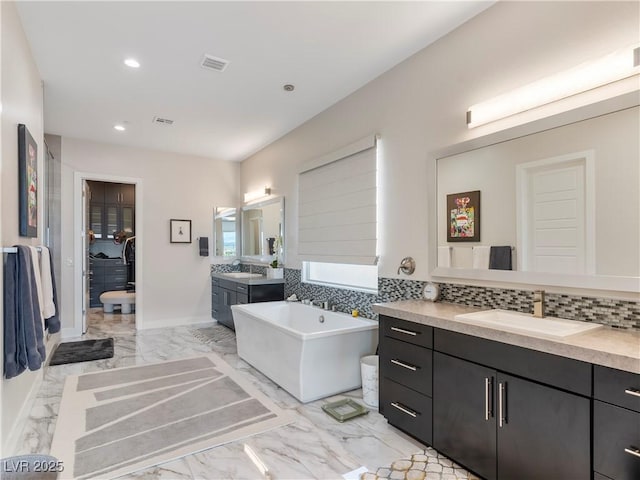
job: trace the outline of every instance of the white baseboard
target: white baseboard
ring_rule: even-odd
[[[216,321],[209,316],[201,316],[199,317],[190,317],[174,318],[155,320],[150,321],[147,317],[142,325],[138,321],[135,327],[139,330],[143,330],[159,328],[176,327],[181,326],[207,324],[215,323]]]
[[[24,428],[34,405],[39,390],[42,385],[44,376],[45,369],[47,368],[53,352],[58,344],[60,339],[60,334],[47,335],[45,344],[47,355],[45,362],[40,369],[34,372],[27,370],[27,374],[33,374],[33,381],[18,413],[13,417],[15,420],[6,440],[2,446],[2,457],[12,456],[20,452],[22,448],[20,441],[23,440]],[[3,388],[9,388],[8,382]]]

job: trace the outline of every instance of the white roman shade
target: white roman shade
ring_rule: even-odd
[[[376,261],[377,233],[377,185],[376,144],[377,136],[371,135],[361,140],[330,154],[311,161],[304,165],[299,174],[298,237],[298,252],[301,260],[306,261],[373,265]]]

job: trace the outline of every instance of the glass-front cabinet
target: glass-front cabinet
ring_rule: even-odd
[[[122,184],[107,182],[88,181],[91,194],[89,212],[90,227],[96,239],[113,239],[117,232],[125,231],[130,236],[135,234],[135,184]]]

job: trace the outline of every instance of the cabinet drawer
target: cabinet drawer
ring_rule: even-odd
[[[219,281],[219,286],[222,288],[230,290],[236,290],[236,282],[228,280],[222,279],[218,279]]]
[[[220,282],[220,279],[216,277],[211,277],[211,279],[212,287],[217,286],[219,286]]]
[[[596,400],[594,404],[594,470],[614,480],[635,480],[640,478],[640,413],[631,411]]]
[[[212,305],[220,305],[222,302],[222,296],[219,288],[214,288],[212,291]]]
[[[248,304],[249,302],[248,296],[249,295],[238,292],[236,298],[237,304]]]
[[[248,294],[249,290],[249,286],[245,284],[239,283],[237,283],[236,286],[236,291],[240,293]]]
[[[383,351],[381,357],[382,362],[380,366],[381,375],[428,396],[432,396],[432,350],[397,340],[393,338],[384,338]]]
[[[118,275],[125,274],[126,276],[127,270],[127,266],[122,264],[115,266],[113,266],[106,268],[105,273],[107,275]]]
[[[601,400],[619,406],[640,412],[640,375],[629,372],[619,370],[596,365],[594,368],[594,399]]]
[[[592,364],[525,348],[440,329],[434,329],[434,350],[532,380],[586,396],[591,398],[592,390]]]
[[[402,320],[382,315],[379,317],[382,321],[383,335],[417,345],[429,348],[433,347],[433,328],[429,326]]]
[[[381,410],[390,424],[402,430],[415,437],[424,443],[432,444],[432,402],[431,398],[416,392],[395,382],[386,378],[380,378],[380,400]]]
[[[117,282],[105,282],[104,287],[104,291],[114,291],[125,290],[127,285],[126,278],[125,281]]]
[[[107,283],[126,283],[127,281],[127,275],[125,274],[115,274],[111,275],[105,275],[104,280]]]

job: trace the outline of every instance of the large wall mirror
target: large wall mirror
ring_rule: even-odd
[[[490,280],[631,292],[640,292],[640,190],[639,186],[640,172],[640,107],[634,106],[621,110],[437,159],[437,251],[434,255],[438,260],[433,276]],[[447,207],[447,195],[480,190],[480,241],[447,242],[447,231],[454,227],[451,206]],[[490,270],[486,267],[487,246],[512,247],[512,271]]]
[[[238,237],[237,208],[233,207],[216,207],[214,211],[214,234],[215,256],[230,257],[234,257],[238,255],[237,240]]]
[[[276,197],[262,202],[245,206],[242,209],[242,256],[266,261],[270,257],[275,253],[275,249],[279,244],[275,241],[279,238],[282,243],[284,236],[284,197]]]

